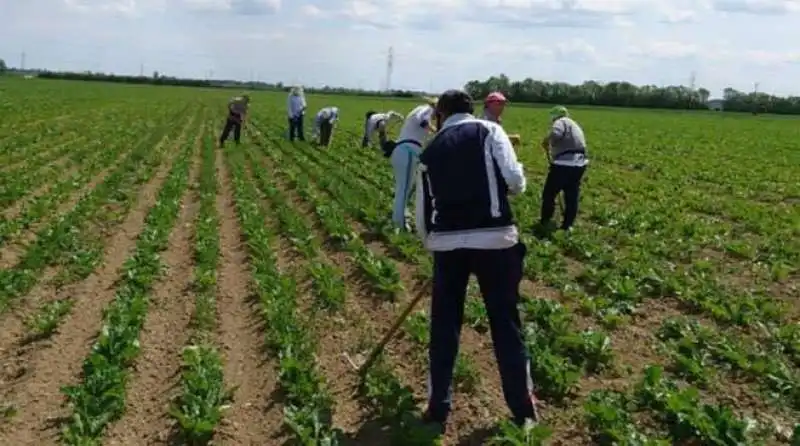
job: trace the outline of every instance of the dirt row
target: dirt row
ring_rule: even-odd
[[[45,280],[41,281],[12,313],[4,317],[3,327],[10,326],[11,330],[4,330],[0,339],[3,370],[1,392],[3,401],[13,401],[18,412],[3,428],[3,438],[8,444],[23,445],[43,445],[55,443],[61,419],[69,413],[60,404],[64,401],[59,386],[78,381],[81,367],[102,324],[102,311],[114,297],[116,281],[123,264],[133,250],[149,210],[156,201],[157,194],[166,178],[177,150],[183,143],[189,125],[183,129],[183,134],[170,143],[166,136],[160,143],[168,154],[166,159],[139,192],[130,211],[112,234],[105,239],[102,265],[82,281],[61,288]],[[57,331],[50,338],[37,342],[27,342],[24,321],[35,312],[40,303],[71,298],[75,303],[70,313],[61,323]]]
[[[268,444],[266,439],[278,438],[282,428],[283,408],[279,403],[280,397],[277,378],[277,363],[267,355],[264,346],[264,328],[258,316],[257,301],[254,290],[248,256],[236,212],[231,175],[223,158],[222,151],[218,150],[216,162],[220,188],[217,197],[217,208],[221,219],[220,230],[221,264],[219,269],[217,303],[219,328],[218,341],[224,361],[224,374],[227,387],[237,387],[233,403],[226,413],[220,432],[220,445],[257,445]]]
[[[78,381],[81,366],[101,325],[103,308],[113,299],[118,272],[132,251],[147,214],[173,163],[165,162],[151,180],[142,187],[133,209],[105,242],[104,264],[84,281],[58,289],[43,282],[11,314],[4,316],[4,330],[0,339],[0,360],[3,366],[1,401],[13,402],[17,414],[0,427],[0,444],[43,445],[56,444],[60,421],[68,413],[61,405],[60,385]],[[222,153],[218,151],[216,160],[219,188],[217,204],[220,221],[221,256],[218,283],[218,326],[217,341],[223,357],[227,387],[236,389],[235,400],[227,411],[216,444],[263,445],[266,439],[279,437],[282,428],[283,412],[277,393],[276,365],[263,350],[263,329],[258,322],[258,312],[253,306],[249,261],[236,216],[230,176],[224,163]],[[180,350],[186,345],[194,302],[192,289],[195,217],[199,208],[196,186],[199,163],[199,152],[193,159],[190,187],[184,197],[176,226],[170,235],[168,248],[162,255],[167,268],[164,278],[156,285],[140,340],[142,349],[129,382],[126,414],[107,431],[107,444],[172,444],[174,429],[167,413],[170,402],[176,394],[180,367]],[[64,298],[76,299],[73,310],[49,339],[34,343],[26,343],[24,321],[40,303]],[[172,159],[185,140],[185,133],[167,148]]]
[[[626,325],[610,333],[615,357],[615,369],[598,376],[584,376],[581,380],[574,400],[561,407],[550,407],[545,409],[546,424],[554,429],[553,444],[586,444],[590,442],[586,434],[582,417],[582,404],[585,397],[591,390],[605,388],[628,390],[639,379],[644,365],[666,365],[670,362],[659,349],[654,331],[665,319],[682,314],[679,304],[673,300],[647,300],[640,312]],[[481,368],[481,384],[496,398],[490,399],[490,404],[482,404],[487,410],[502,409],[504,405],[498,392],[492,392],[491,387],[498,379],[490,349],[490,341],[466,329],[462,338],[463,349],[485,367]],[[732,386],[734,396],[719,394],[714,400],[724,402],[749,415],[772,411],[768,405],[752,386],[743,383],[738,385],[725,380],[719,384],[723,387]],[[521,286],[524,293],[533,297],[555,299],[570,307],[571,302],[557,291],[527,279]],[[304,202],[281,180],[281,186],[297,205],[310,219],[314,218],[308,204]],[[584,329],[594,327],[594,321],[575,314],[577,328]],[[371,242],[370,247],[375,253],[386,254],[392,253],[378,242]],[[404,283],[413,283],[407,278],[413,275],[413,265],[402,265]],[[381,320],[374,309],[370,308],[368,315],[371,320]],[[377,324],[379,329],[387,327],[391,316]],[[331,344],[334,349],[339,343],[347,344],[337,337]],[[354,221],[353,226],[360,234],[364,228]],[[467,417],[469,425],[475,425],[475,418]],[[352,325],[353,317],[347,313],[346,320]],[[404,358],[409,357],[401,352],[397,357]],[[336,264],[347,264],[337,259]],[[329,334],[331,330],[320,331]],[[459,398],[458,406],[463,404]]]
[[[19,261],[27,248],[35,239],[38,232],[47,225],[72,209],[82,197],[91,191],[105,180],[108,175],[122,162],[126,153],[123,153],[107,167],[95,174],[87,184],[71,194],[64,202],[59,205],[49,218],[43,219],[31,225],[7,243],[0,251],[0,268],[11,268]],[[37,198],[47,193],[53,184],[49,183],[34,191],[28,198],[30,200]],[[70,176],[79,169],[78,165],[65,174]],[[20,208],[15,210],[21,211],[21,203]]]

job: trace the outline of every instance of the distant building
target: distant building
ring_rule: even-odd
[[[707,102],[708,107],[710,110],[719,111],[723,111],[724,107],[724,100],[722,99],[712,99]]]

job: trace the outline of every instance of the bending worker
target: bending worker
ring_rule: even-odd
[[[552,123],[550,131],[542,141],[542,147],[546,151],[549,162],[549,170],[542,193],[541,216],[540,224],[543,229],[547,229],[554,214],[556,197],[563,190],[565,203],[563,221],[560,229],[570,230],[577,216],[581,183],[588,163],[586,139],[583,131],[579,124],[569,117],[569,111],[561,105],[551,108],[550,117]]]
[[[417,229],[426,249],[433,252],[433,291],[431,303],[429,358],[430,364],[428,408],[423,419],[443,432],[451,407],[453,371],[458,351],[467,284],[471,273],[476,275],[489,319],[492,339],[499,368],[504,396],[516,424],[527,427],[539,420],[518,308],[520,284],[526,247],[521,243],[507,194],[520,194],[525,191],[526,181],[522,166],[518,161],[506,132],[497,124],[473,117],[472,98],[464,91],[448,90],[439,97],[436,109],[440,125],[438,133],[421,154],[417,188]]]
[[[397,122],[403,122],[404,116],[394,111],[390,111],[385,113],[377,113],[373,111],[368,111],[365,116],[365,120],[364,135],[362,139],[362,147],[364,148],[368,147],[373,140],[375,133],[377,133],[379,137],[379,142],[381,149],[387,144],[387,131],[389,124]]]
[[[288,113],[289,135],[289,140],[292,141],[296,138],[304,142],[304,131],[303,127],[304,115],[306,107],[306,101],[301,87],[293,87],[290,92],[287,103]]]
[[[335,122],[339,119],[339,111],[338,107],[325,107],[318,112],[315,118],[314,127],[312,136],[313,140],[319,138],[318,143],[322,146],[327,147],[330,143]]]
[[[408,114],[400,131],[399,138],[390,156],[395,180],[394,199],[392,219],[395,228],[410,230],[406,222],[406,214],[407,206],[414,180],[419,157],[424,143],[429,133],[436,130],[433,122],[436,102],[436,98],[428,98],[426,104],[420,105],[415,108]]]
[[[240,144],[241,132],[242,126],[248,112],[250,99],[248,94],[246,94],[241,96],[232,98],[228,104],[228,114],[227,119],[220,137],[219,144],[220,148],[224,146],[224,142],[229,138],[231,131],[233,131],[235,144]]]

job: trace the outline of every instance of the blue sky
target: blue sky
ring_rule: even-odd
[[[527,77],[576,83],[590,78],[601,81],[626,80],[639,84],[688,84],[694,70],[697,85],[709,88],[716,97],[726,85],[749,92],[758,81],[760,91],[800,95],[800,0],[258,0],[0,0],[0,58],[17,67],[23,50],[26,54],[26,66],[138,74],[142,65],[146,74],[156,71],[175,76],[253,79],[320,85],[340,85],[375,89],[383,86],[388,46],[396,51],[392,87],[441,90],[461,86],[468,80],[505,72],[512,80]]]

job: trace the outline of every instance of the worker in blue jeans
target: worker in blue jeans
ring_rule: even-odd
[[[287,104],[288,112],[289,140],[294,141],[296,137],[301,141],[305,141],[303,124],[305,111],[307,106],[304,94],[301,87],[293,87],[290,92]]]
[[[423,419],[443,432],[452,406],[452,381],[463,319],[466,292],[470,274],[476,275],[489,318],[490,330],[501,377],[504,396],[516,424],[527,427],[538,421],[529,361],[518,308],[520,284],[526,247],[519,241],[519,234],[507,195],[525,192],[526,178],[508,136],[500,125],[474,117],[471,97],[463,91],[449,90],[439,98],[436,107],[440,130],[419,157],[420,167],[417,182],[417,229],[427,250],[433,252],[433,290],[431,308],[429,357],[430,365],[428,406]]]

